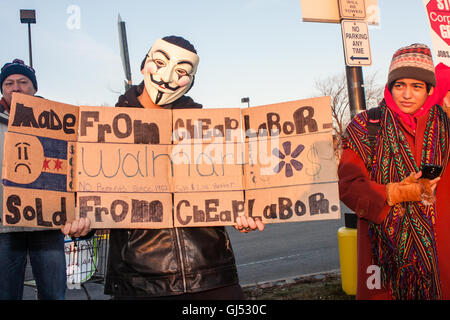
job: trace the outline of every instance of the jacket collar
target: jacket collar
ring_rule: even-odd
[[[0,123],[7,125],[8,125],[9,117],[9,107],[4,98],[2,96],[2,99],[0,101]]]

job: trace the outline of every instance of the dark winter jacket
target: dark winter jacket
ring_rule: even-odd
[[[228,235],[224,227],[192,227],[190,228],[153,229],[112,229],[110,235],[110,243],[105,288],[105,293],[120,298],[158,297],[203,291],[230,285],[239,284],[234,255]],[[134,86],[121,96],[116,106],[127,107],[142,107],[137,98],[145,89],[143,83],[138,86]],[[171,104],[163,107],[170,109],[195,108],[203,107],[187,96],[183,96]]]

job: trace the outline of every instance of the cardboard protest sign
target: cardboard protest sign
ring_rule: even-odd
[[[74,193],[66,192],[61,192],[42,190],[37,189],[33,190],[27,189],[29,191],[24,193],[24,189],[20,188],[4,186],[3,191],[4,200],[3,217],[3,224],[13,226],[53,228],[59,228],[64,225],[67,221],[73,221],[75,218],[75,206]]]
[[[308,185],[301,185],[277,188],[248,190],[245,192],[246,198],[246,215],[254,218],[258,217],[266,223],[277,223],[335,219],[340,219],[340,205],[339,194],[335,191],[336,187],[336,182]]]
[[[80,106],[79,109],[80,114],[79,133],[78,142],[114,143],[143,144],[163,144],[170,145],[171,141],[172,127],[171,128],[172,116],[171,110],[159,109],[148,110],[139,108],[112,108],[85,106]]]
[[[5,135],[4,154],[2,173],[4,213],[4,225],[47,227],[59,227],[67,221],[73,220],[75,216],[74,209],[75,205],[74,194],[68,191],[73,182],[73,161],[72,157],[74,153],[73,144],[77,137],[77,107],[72,106],[22,94],[14,94],[11,109],[8,131]]]
[[[324,97],[245,109],[242,113],[245,120],[247,147],[248,151],[245,164],[245,192],[247,204],[245,213],[249,216],[259,216],[267,223],[324,219],[336,219],[340,217],[339,204],[339,197],[337,187],[337,165],[334,157],[331,130],[330,97]],[[315,214],[319,208],[320,215]]]
[[[102,192],[79,192],[77,195],[77,202],[79,206],[79,213],[80,217],[89,217],[91,221],[91,228],[131,228],[135,229],[142,228],[170,228],[173,226],[172,215],[172,193],[122,193],[116,192],[112,193]]]
[[[228,143],[233,142],[238,143],[242,142],[241,117],[241,109],[237,108],[228,108],[226,109],[179,109],[173,110],[173,130],[174,144],[185,143],[189,144],[194,143]]]
[[[10,116],[8,128],[8,132],[15,132],[50,138],[67,141],[77,141],[78,119],[78,115],[79,107],[52,101],[32,96],[17,93],[13,93]]]
[[[8,133],[5,137],[5,156],[3,164],[4,225],[57,227],[78,217],[89,217],[93,228],[163,228],[232,225],[239,215],[257,216],[270,223],[339,218],[339,200],[337,188],[337,166],[332,146],[330,97],[323,97],[244,109],[199,109],[177,110],[73,106],[20,94],[14,94]]]
[[[76,189],[80,216],[90,218],[94,228],[165,228],[173,226],[172,217],[172,188],[173,166],[170,159],[172,124],[172,115],[170,110],[158,109],[151,111],[135,108],[119,108],[89,107],[81,106],[80,111],[79,139],[77,144],[76,171],[77,184]]]
[[[126,192],[133,193],[164,192],[171,192],[171,178],[173,171],[170,161],[170,153],[168,145],[158,145],[103,143],[78,143],[77,148],[76,167],[77,183],[74,191],[93,192],[116,192],[121,193]]]
[[[179,192],[174,194],[174,227],[187,227],[233,225],[237,216],[244,215],[244,191],[239,191],[205,192],[201,193],[197,192]]]
[[[67,191],[67,177],[71,164],[68,160],[69,150],[70,146],[67,141],[29,135],[7,132],[5,135],[5,154],[8,158],[3,164],[3,185],[10,186],[20,187],[28,189],[36,189],[60,191]]]
[[[196,110],[173,110],[173,128],[174,146],[172,150],[172,158],[174,165],[174,190],[175,226],[231,225],[235,223],[236,203],[244,203],[242,164],[243,145],[240,109],[200,109]]]

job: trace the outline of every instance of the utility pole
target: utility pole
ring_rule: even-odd
[[[243,97],[245,98],[241,98],[241,103],[247,103],[247,106],[249,109],[250,105],[250,101],[249,97]]]
[[[121,20],[120,13],[118,16],[118,28],[119,38],[120,54],[122,62],[125,75],[125,91],[132,87],[131,71],[130,62],[128,49],[127,38],[126,33],[125,22]]]
[[[32,56],[31,32],[31,24],[35,24],[36,23],[36,19],[35,10],[20,9],[20,17],[21,23],[28,24],[28,33],[29,53],[29,63],[30,67],[33,67]]]

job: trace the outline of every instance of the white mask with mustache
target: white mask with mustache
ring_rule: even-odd
[[[158,105],[164,105],[172,102],[176,100],[186,93],[192,85],[199,61],[199,56],[196,54],[179,46],[172,44],[162,39],[158,39],[151,48],[147,56],[144,67],[141,72],[144,76],[145,87],[152,101]]]

